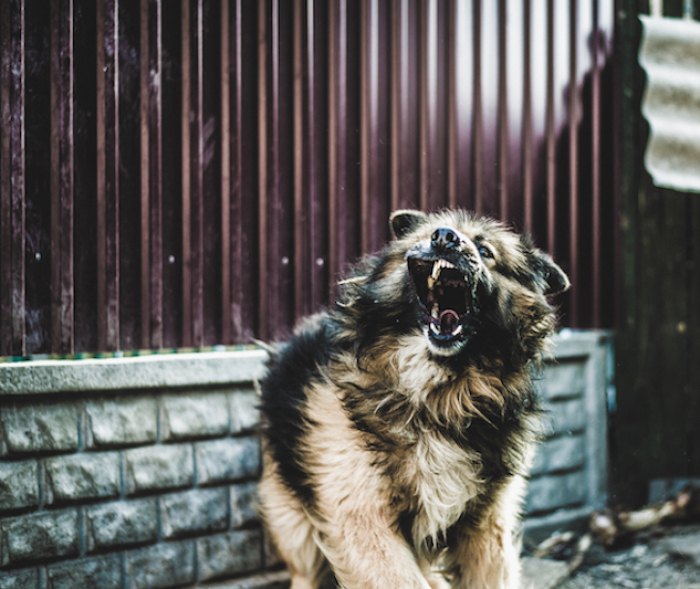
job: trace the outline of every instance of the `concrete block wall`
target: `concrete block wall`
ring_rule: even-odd
[[[593,510],[602,508],[606,504],[608,451],[607,438],[607,406],[609,398],[614,398],[612,344],[609,334],[602,332],[580,332],[564,331],[555,338],[555,358],[547,362],[542,378],[537,384],[545,411],[543,423],[543,441],[539,444],[531,471],[525,506],[525,533],[535,537],[546,536],[558,529],[574,527],[585,521]]]
[[[0,589],[145,589],[204,586],[231,589],[279,589],[286,579],[266,539],[255,511],[256,483],[260,470],[260,446],[255,430],[258,419],[254,381],[263,375],[265,354],[259,350],[242,352],[162,355],[121,359],[0,363]],[[549,414],[543,442],[535,463],[526,505],[529,533],[572,524],[603,504],[605,497],[605,395],[609,380],[608,343],[600,333],[573,333],[557,337],[556,361],[547,366],[540,386]]]
[[[260,445],[255,429],[258,419],[253,381],[263,372],[263,352],[235,354],[153,356],[145,358],[0,364],[0,589],[135,589],[185,587],[237,578],[238,586],[267,589],[279,586],[280,575],[265,573],[279,563],[268,547],[255,509],[256,481],[260,472]],[[90,390],[76,390],[77,371],[90,371],[93,381],[101,371],[102,380]],[[244,354],[248,365],[237,371],[224,364],[239,363]],[[181,364],[193,364],[194,371],[183,371]]]

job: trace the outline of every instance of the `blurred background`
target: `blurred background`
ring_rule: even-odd
[[[234,427],[235,388],[247,398],[260,371],[211,382],[211,376],[79,384],[72,361],[158,357],[167,352],[258,354],[254,340],[283,340],[300,317],[326,306],[337,282],[357,256],[379,249],[389,239],[388,215],[396,208],[468,208],[528,232],[569,274],[573,288],[557,300],[564,332],[557,340],[570,388],[554,388],[554,403],[590,389],[598,421],[573,431],[589,451],[586,465],[596,472],[594,502],[640,506],[649,500],[649,483],[700,477],[700,187],[692,180],[679,186],[649,174],[651,156],[646,155],[652,109],[642,107],[651,66],[638,63],[642,25],[638,16],[653,13],[671,21],[698,24],[700,5],[681,0],[4,0],[0,5],[0,407],[6,439],[0,457],[30,481],[23,499],[0,486],[0,508],[11,518],[46,511],[47,466],[44,459],[98,448],[90,446],[89,393],[101,402],[127,406],[135,392],[154,389],[154,424],[164,422],[163,386],[183,392],[225,386],[229,423],[220,433],[191,432],[195,441],[214,436],[234,437],[248,431]],[[674,80],[695,80],[697,38],[672,26],[664,42],[678,42],[681,53],[661,62],[661,94],[678,95]],[[52,433],[45,444],[12,442],[13,428],[53,428],[56,393],[78,403],[75,442],[63,444]],[[695,166],[694,89],[680,107],[667,100],[662,115],[683,138],[677,149]],[[120,456],[118,500],[130,497],[121,449],[145,443],[174,442],[157,427],[147,436],[109,442]],[[64,361],[49,370],[47,385],[35,379],[42,362]],[[673,146],[656,150],[662,165],[674,166]],[[1,567],[25,566],[12,557],[7,540]],[[133,407],[121,416],[123,431],[135,426]]]

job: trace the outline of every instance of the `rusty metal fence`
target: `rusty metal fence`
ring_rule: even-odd
[[[613,56],[614,0],[201,0],[85,0],[4,0],[0,5],[0,356],[208,346],[283,337],[297,318],[322,306],[347,263],[388,240],[388,212],[397,207],[467,207],[530,231],[539,245],[553,253],[571,275],[574,287],[562,303],[563,324],[573,327],[610,326],[614,320],[616,95]]]

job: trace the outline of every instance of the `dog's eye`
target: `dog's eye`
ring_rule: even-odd
[[[478,250],[479,254],[482,258],[489,259],[493,258],[493,253],[489,248],[484,245],[478,245]]]

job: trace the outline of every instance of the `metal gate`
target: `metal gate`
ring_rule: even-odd
[[[388,214],[396,207],[467,207],[528,230],[569,272],[574,286],[562,303],[563,324],[573,327],[611,326],[614,316],[616,95],[613,56],[613,0],[230,0],[52,1],[8,0],[1,3],[0,52],[0,355],[8,356],[205,346],[284,337],[297,318],[322,306],[346,265],[360,254],[376,249],[388,238]]]

